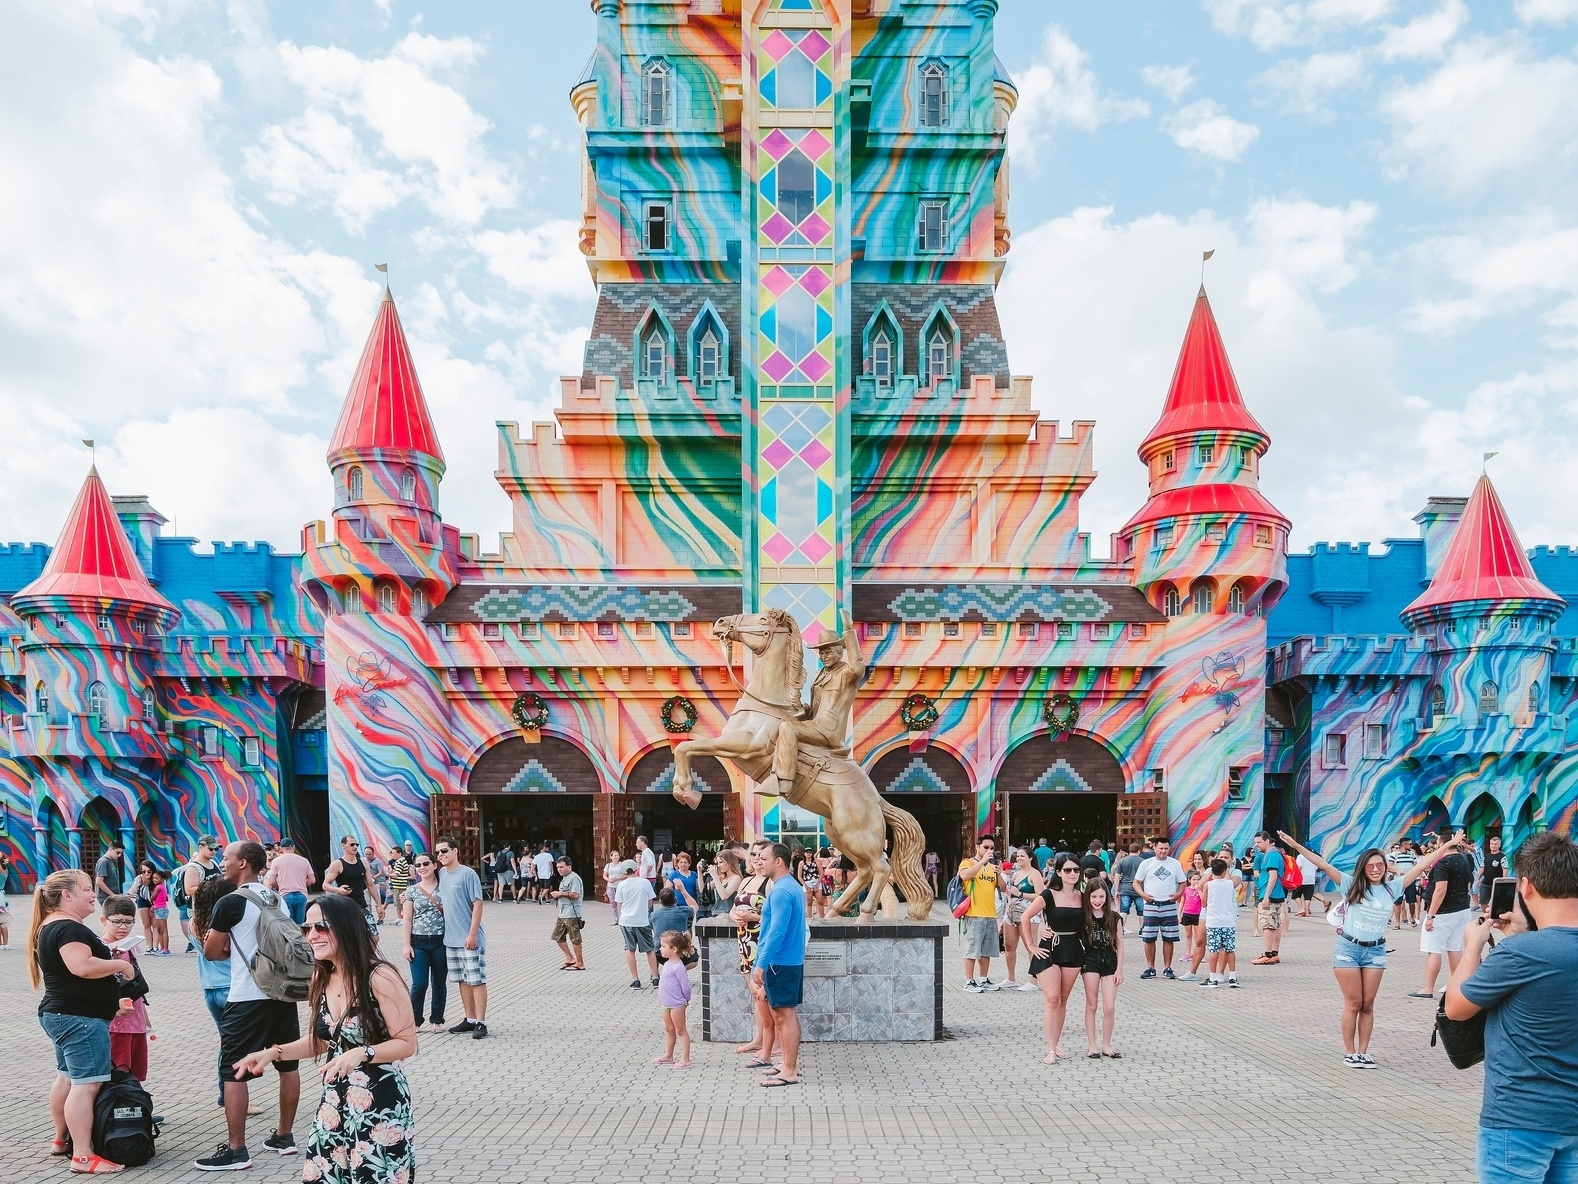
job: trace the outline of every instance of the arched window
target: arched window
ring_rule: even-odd
[[[1541,685],[1536,681],[1530,685],[1528,700],[1528,711],[1532,714],[1539,714],[1542,709]]]
[[[666,382],[669,372],[669,354],[666,336],[657,325],[652,325],[643,341],[641,355],[642,371],[644,376],[660,383]]]
[[[148,686],[143,689],[141,696],[143,718],[148,721],[155,721],[157,717],[157,696],[153,686]]]
[[[377,598],[378,608],[381,613],[392,613],[396,611],[396,596],[395,589],[392,584],[383,583],[377,587]]]
[[[1236,584],[1230,589],[1228,605],[1229,612],[1235,614],[1242,614],[1244,610],[1245,599],[1242,585]]]
[[[1429,696],[1429,714],[1427,718],[1432,724],[1436,719],[1446,715],[1446,698],[1444,688],[1438,684],[1431,688]]]
[[[404,501],[414,501],[416,497],[416,490],[417,482],[414,470],[407,468],[402,471],[400,478],[400,498]]]
[[[712,385],[719,376],[721,353],[719,339],[710,327],[703,334],[698,345],[697,360],[697,380],[704,385]]]
[[[34,708],[36,713],[47,717],[50,713],[51,705],[49,695],[44,683],[40,681],[35,685]]]
[[[934,385],[939,381],[952,376],[952,353],[951,342],[941,323],[935,325],[927,343],[927,374],[930,385]]]
[[[1163,611],[1166,616],[1173,617],[1180,615],[1181,609],[1180,597],[1177,589],[1170,585],[1165,588],[1162,600]]]
[[[945,127],[949,118],[946,68],[941,64],[936,62],[928,62],[920,70],[920,91],[919,122],[922,127]]]
[[[429,598],[422,588],[413,589],[411,600],[412,614],[419,619],[424,618],[430,609]]]
[[[1191,593],[1191,611],[1196,614],[1210,613],[1214,606],[1214,599],[1212,589],[1209,583],[1201,581],[1194,586]]]
[[[106,686],[102,682],[96,681],[89,685],[87,692],[87,713],[95,718],[100,725],[104,724],[108,706],[108,694]]]
[[[349,499],[353,501],[363,500],[364,492],[364,479],[363,470],[359,467],[352,467],[347,474],[347,489]]]
[[[886,330],[882,328],[872,339],[869,361],[870,371],[878,387],[884,390],[892,385],[893,377],[893,343]]]
[[[344,597],[344,612],[348,614],[358,614],[362,612],[362,599],[360,587],[352,583],[346,590]]]
[[[642,76],[641,121],[644,126],[655,127],[665,127],[671,124],[673,115],[672,92],[672,69],[666,61],[659,59],[649,63],[644,67]]]
[[[1494,681],[1486,680],[1481,685],[1479,692],[1479,710],[1481,714],[1493,714],[1499,711],[1499,689]]]

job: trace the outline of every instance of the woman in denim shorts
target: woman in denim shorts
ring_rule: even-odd
[[[1458,839],[1444,845],[1393,880],[1385,851],[1374,846],[1361,853],[1353,875],[1343,873],[1281,831],[1278,836],[1293,850],[1306,856],[1338,884],[1342,899],[1326,916],[1337,929],[1332,968],[1344,998],[1341,1026],[1347,1068],[1374,1069],[1379,1067],[1367,1052],[1374,1024],[1374,1004],[1386,966],[1387,929],[1392,911],[1405,888],[1426,872],[1435,861],[1458,847]]]
[[[71,1171],[86,1174],[104,1174],[121,1171],[123,1167],[92,1154],[93,1105],[101,1084],[110,1079],[112,1067],[109,1024],[120,1008],[121,978],[129,982],[136,973],[129,961],[115,958],[106,944],[82,922],[95,911],[96,901],[92,880],[80,869],[54,872],[36,887],[27,951],[29,979],[34,989],[44,988],[39,1013],[40,1023],[55,1047],[58,1075],[48,1097],[54,1128],[51,1155],[72,1155]]]

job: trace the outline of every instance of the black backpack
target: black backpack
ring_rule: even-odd
[[[110,1080],[101,1087],[94,1102],[92,1137],[94,1153],[107,1160],[131,1167],[144,1165],[154,1157],[158,1131],[154,1123],[153,1101],[143,1085],[128,1070],[114,1069]]]

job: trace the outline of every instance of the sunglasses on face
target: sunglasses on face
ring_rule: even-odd
[[[413,866],[418,868],[432,866],[431,860],[418,860],[414,862]]]
[[[322,920],[312,922],[307,922],[301,926],[301,933],[305,935],[310,932],[328,933],[331,929],[330,923]]]
[[[451,853],[451,849],[445,848],[438,848],[434,853],[441,857]]]

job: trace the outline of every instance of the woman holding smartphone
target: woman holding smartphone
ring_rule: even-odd
[[[1401,876],[1390,879],[1386,852],[1378,847],[1367,848],[1359,857],[1354,874],[1342,873],[1324,859],[1283,832],[1278,832],[1279,838],[1296,852],[1304,855],[1339,885],[1340,901],[1327,918],[1338,929],[1333,955],[1334,975],[1345,998],[1341,1026],[1347,1068],[1374,1069],[1379,1067],[1368,1052],[1374,1021],[1374,1004],[1385,969],[1387,930],[1392,910],[1407,886],[1424,874],[1435,861],[1463,847],[1464,839],[1461,834],[1423,858]]]

